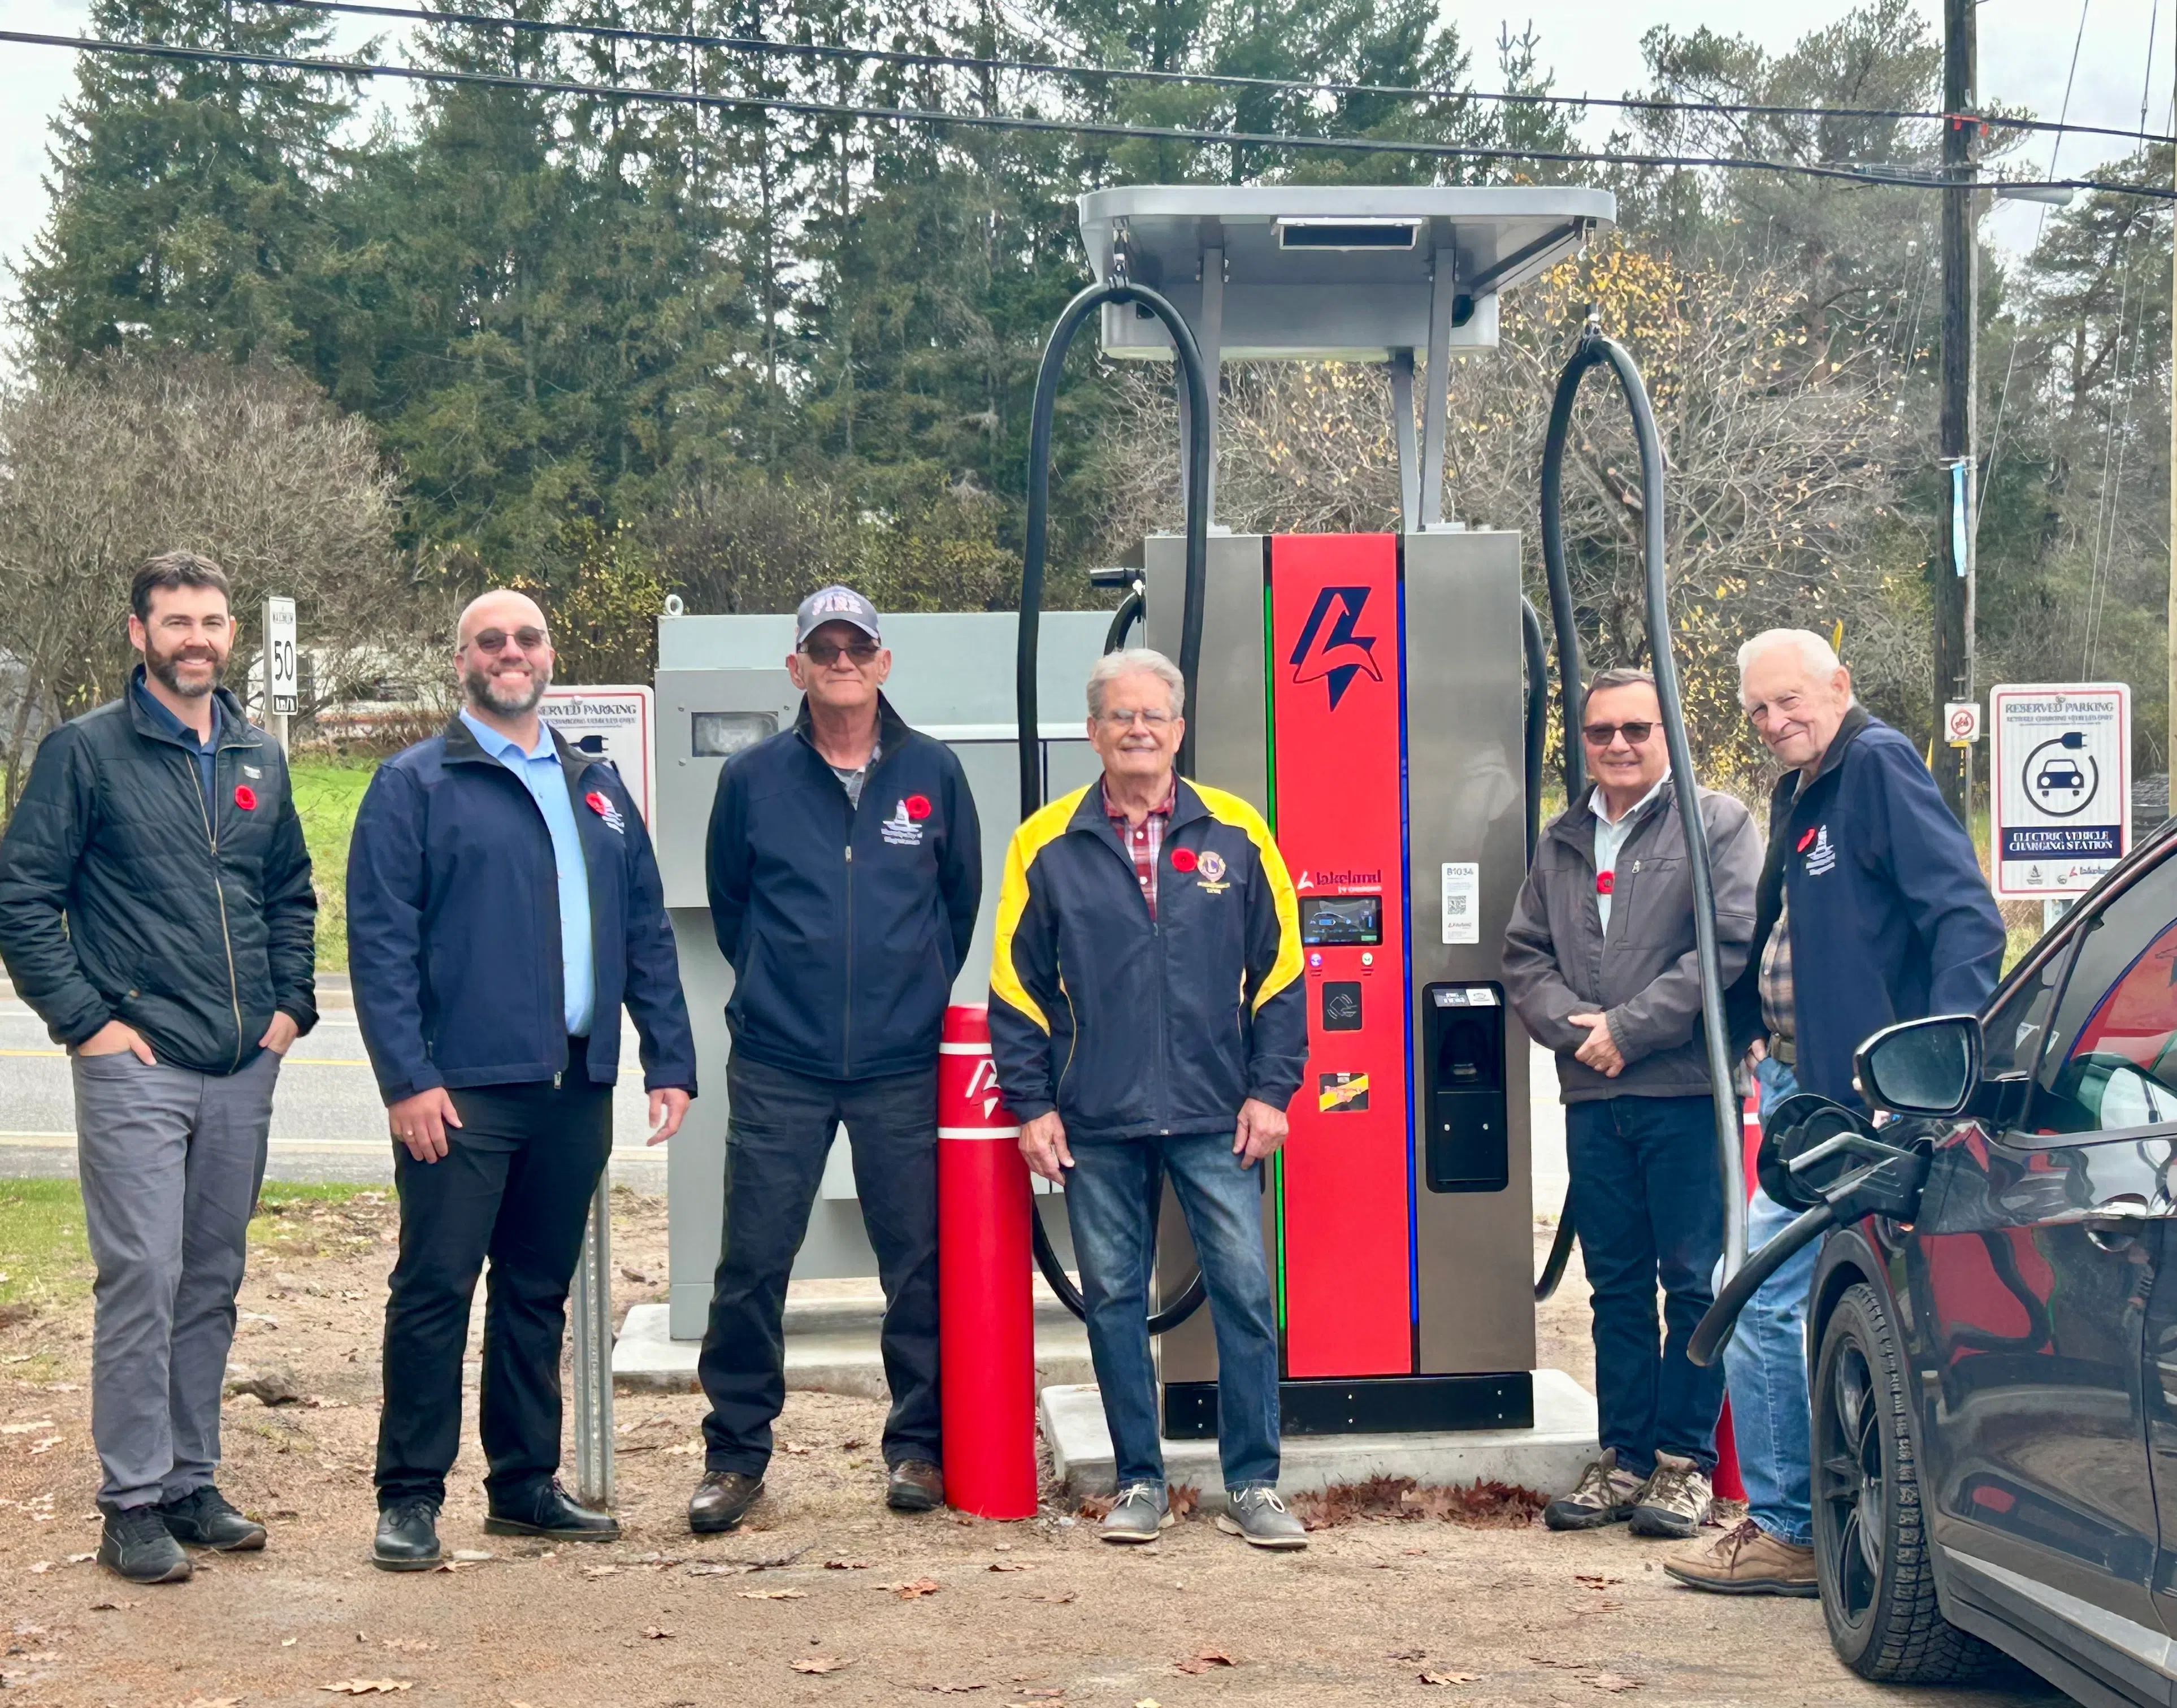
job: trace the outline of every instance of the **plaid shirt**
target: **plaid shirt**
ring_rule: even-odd
[[[1156,918],[1159,858],[1163,836],[1176,804],[1176,774],[1163,801],[1146,815],[1138,827],[1131,825],[1127,812],[1113,805],[1106,785],[1100,783],[1104,810],[1121,842],[1129,851],[1152,921]]]
[[[1787,903],[1780,908],[1779,914],[1765,945],[1759,974],[1758,986],[1763,1018],[1772,1034],[1787,1040],[1795,1038],[1793,984]]]

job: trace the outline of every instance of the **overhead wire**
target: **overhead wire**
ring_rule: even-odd
[[[428,84],[494,88],[669,106],[745,110],[911,125],[1426,159],[1516,160],[1569,164],[1738,170],[1839,181],[1859,185],[1941,190],[1953,188],[1951,180],[1906,171],[1742,157],[1542,149],[1514,144],[1459,144],[1430,140],[1302,135],[948,111],[728,92],[639,87],[437,68],[0,30],[0,42],[178,62],[255,66],[340,79],[389,78]],[[2152,199],[2177,200],[2177,189],[2082,179],[2022,187],[2099,189]]]

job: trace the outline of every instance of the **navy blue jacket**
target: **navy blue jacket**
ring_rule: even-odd
[[[1745,970],[1729,994],[1728,1014],[1737,1051],[1763,1034],[1758,981],[1765,947],[1787,899],[1794,1007],[1795,1074],[1802,1089],[1863,1109],[1852,1083],[1853,1052],[1868,1036],[1894,1022],[1940,1013],[1978,1012],[1996,985],[2006,934],[1967,835],[1943,801],[1921,756],[1904,735],[1855,706],[1848,712],[1814,778],[1802,791],[1798,771],[1787,772],[1771,795],[1768,854],[1757,898],[1755,936]]]
[[[442,734],[411,746],[379,767],[357,813],[346,881],[351,980],[363,1041],[387,1104],[434,1087],[463,1088],[554,1080],[568,1067],[555,859],[548,826],[523,781],[482,747],[457,716]],[[596,1018],[587,1056],[587,1079],[603,1085],[617,1080],[623,1003],[638,1027],[647,1088],[696,1089],[696,1056],[657,865],[644,823],[611,764],[576,751],[553,731],[586,855],[592,923]]]
[[[859,810],[813,743],[805,701],[794,726],[734,756],[722,771],[708,827],[707,881],[716,938],[736,978],[726,1012],[736,1052],[767,1065],[822,1078],[853,1080],[933,1069],[949,994],[972,940],[983,881],[979,821],[961,764],[944,744],[913,730],[881,696],[878,761],[865,778]]]

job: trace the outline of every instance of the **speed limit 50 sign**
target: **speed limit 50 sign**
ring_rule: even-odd
[[[1992,731],[1991,774],[1995,893],[2005,899],[2082,895],[2128,850],[2131,838],[2130,782],[2131,705],[2129,687],[2122,683],[1999,686],[1989,691]]]
[[[292,716],[298,710],[298,663],[295,601],[291,598],[267,597],[264,604],[265,708],[270,714]]]

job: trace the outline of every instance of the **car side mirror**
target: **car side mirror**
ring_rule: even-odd
[[[1943,1117],[1961,1114],[1972,1101],[1980,1080],[1983,1038],[1978,1018],[1969,1015],[1934,1017],[1898,1023],[1879,1032],[1862,1045],[1855,1057],[1855,1076],[1863,1095],[1871,1106],[1904,1115]]]

